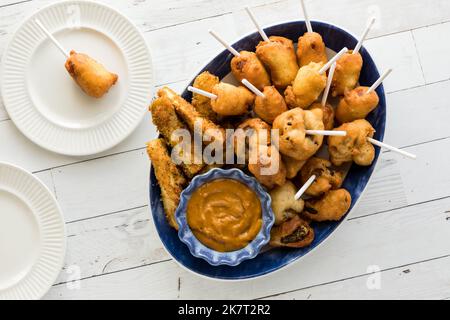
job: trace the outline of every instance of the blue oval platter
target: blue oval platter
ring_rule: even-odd
[[[166,220],[160,195],[160,189],[152,168],[150,174],[149,190],[150,194],[150,206],[156,228],[165,247],[172,257],[185,268],[195,273],[212,279],[223,280],[242,280],[256,278],[276,271],[298,260],[313,250],[333,233],[345,219],[338,222],[327,222],[313,225],[315,232],[315,239],[310,247],[299,249],[288,249],[282,248],[274,249],[261,253],[253,259],[245,261],[237,266],[213,266],[204,260],[193,256],[186,245],[180,241],[177,231],[171,228]],[[338,27],[322,22],[312,21],[313,30],[321,34],[325,43],[328,48],[337,52],[344,47],[351,49],[356,46],[357,40],[353,35]],[[380,155],[380,149],[376,148],[376,159],[370,167],[360,167],[356,165],[352,166],[342,187],[351,192],[352,200],[351,212],[367,185],[374,171]],[[304,21],[294,21],[275,25],[265,28],[267,35],[283,36],[292,40],[297,43],[299,37],[307,31]],[[377,90],[380,100],[379,107],[366,118],[376,130],[375,139],[383,142],[386,120],[386,103],[384,89],[381,85]],[[213,59],[199,72],[208,71],[216,75],[222,79],[231,72],[230,63],[233,56],[226,50]],[[363,58],[364,62],[360,78],[361,85],[368,86],[372,85],[380,76],[376,66],[368,51],[362,48],[360,52]],[[259,33],[255,32],[237,41],[233,46],[238,51],[246,50],[252,52],[261,40]],[[182,95],[186,100],[191,101],[191,93],[185,90]]]

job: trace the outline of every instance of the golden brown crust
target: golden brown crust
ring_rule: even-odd
[[[237,87],[233,85],[226,83],[221,82],[213,87],[212,93],[216,95],[217,99],[211,101],[211,104],[213,111],[222,116],[236,116],[243,115],[249,112],[254,101],[255,97],[248,89],[242,86]]]
[[[271,86],[271,80],[269,74],[262,63],[254,52],[245,51],[241,51],[240,56],[232,58],[231,65],[231,69],[233,74],[236,79],[240,82],[244,79],[246,79],[256,87],[260,90],[263,90],[265,86]]]
[[[213,110],[211,106],[211,99],[202,95],[193,92],[192,104],[197,111],[198,111],[200,115],[214,122],[217,122],[218,116]],[[207,71],[205,71],[196,78],[193,85],[196,88],[203,90],[207,92],[212,92],[215,85],[219,84],[219,78],[212,74]]]
[[[283,185],[286,181],[286,168],[281,158],[281,156],[278,150],[275,146],[271,145],[261,145],[257,146],[258,153],[257,158],[255,163],[251,158],[248,167],[249,170],[262,185],[269,189],[273,189],[274,187]]]
[[[293,82],[299,69],[293,43],[291,40],[283,37],[271,36],[269,42],[264,41],[259,43],[256,49],[257,56],[270,71],[272,82],[274,86],[280,89],[284,89]]]
[[[276,247],[280,247],[299,248],[308,247],[314,241],[315,235],[314,230],[309,224],[309,223],[302,219],[296,214],[293,218],[283,223],[282,225],[274,227],[271,232],[271,236],[270,245]]]
[[[292,85],[285,90],[285,94],[286,102],[290,108],[300,108],[305,109],[315,102],[326,87],[327,79],[326,73],[320,74],[319,72],[323,65],[324,64],[311,62],[309,65],[301,67]]]
[[[322,38],[321,35],[315,32],[307,32],[299,38],[298,42],[298,46],[297,53],[298,63],[300,67],[310,64],[311,62],[327,64],[328,60],[326,52],[326,47]]]
[[[344,123],[353,121],[359,119],[365,119],[368,115],[371,112],[377,107],[379,103],[379,99],[378,94],[374,91],[367,93],[368,87],[358,87],[353,90],[346,92],[344,96],[340,101],[336,110],[336,118],[340,123]]]
[[[172,227],[178,230],[178,226],[176,222],[175,215],[176,210],[179,204],[181,192],[182,192],[187,182],[184,176],[172,161],[165,143],[163,139],[157,139],[147,143],[147,151],[153,166],[157,180],[161,189],[161,195],[166,216],[169,223]]]
[[[287,220],[299,214],[303,211],[304,207],[304,201],[301,199],[295,201],[295,196],[297,192],[295,185],[291,181],[287,181],[284,185],[278,187],[269,192],[272,200],[272,209],[274,213],[275,217],[275,225],[279,225],[283,223]]]
[[[343,216],[347,213],[350,208],[352,200],[350,194],[347,190],[343,189],[333,190],[324,195],[321,199],[317,200],[307,200],[305,204],[305,209],[303,215],[312,220],[317,222],[330,221],[337,221],[341,220]]]
[[[300,161],[303,161],[308,159],[316,153],[322,145],[323,141],[323,136],[316,135],[314,136],[306,136],[306,130],[324,130],[324,127],[322,119],[323,115],[321,109],[305,110],[299,108],[295,108],[284,113],[275,119],[273,126],[274,129],[278,129],[280,134],[279,149],[282,154]]]
[[[272,124],[276,117],[277,117],[288,110],[286,103],[283,97],[275,87],[271,86],[266,86],[263,91],[264,97],[257,96],[255,100],[254,110],[257,115],[266,122]]]
[[[363,119],[359,119],[349,123],[346,123],[334,130],[340,131],[347,131],[347,136],[343,137],[336,136],[330,137],[328,139],[329,150],[331,162],[336,166],[340,166],[345,163],[353,161],[360,166],[370,166],[375,158],[375,148],[371,143],[367,141],[368,137],[373,138],[375,131],[369,122]]]
[[[304,160],[300,161],[284,155],[282,155],[282,159],[286,166],[286,175],[287,179],[291,179],[295,178],[306,163],[306,160]]]
[[[312,185],[306,190],[305,194],[315,197],[320,196],[329,191],[333,189],[337,189],[341,187],[344,179],[344,175],[343,171],[331,169],[332,165],[330,161],[312,156],[301,170],[300,179],[301,185],[303,185],[309,180],[311,176],[315,175],[316,179]]]
[[[323,114],[323,121],[325,129],[326,130],[333,130],[335,126],[334,127],[335,119],[335,112],[334,107],[327,103],[324,107],[321,103],[314,103],[309,109],[309,110],[318,109],[322,110]]]
[[[87,55],[86,54],[78,53],[72,50],[65,64],[66,69],[75,81],[85,93],[94,98],[100,98],[109,91],[112,86],[115,85],[118,79],[118,75],[110,72],[101,64]]]
[[[331,88],[333,97],[344,95],[346,92],[354,89],[358,83],[361,71],[363,65],[363,61],[362,57],[360,53],[354,54],[352,50],[343,55],[337,62]]]

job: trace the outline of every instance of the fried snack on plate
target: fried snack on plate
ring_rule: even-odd
[[[218,99],[211,100],[211,104],[213,111],[222,116],[237,116],[242,115],[246,113],[250,110],[256,96],[246,88],[242,86],[237,87],[231,84],[221,82],[213,87],[212,93],[216,95]]]
[[[358,83],[363,64],[363,60],[360,53],[353,54],[352,49],[338,59],[336,63],[336,67],[333,79],[331,88],[333,97],[344,95],[346,91],[349,91],[354,89]]]
[[[216,138],[221,144],[225,143],[226,137],[225,130],[208,119],[201,116],[199,112],[189,103],[176,93],[168,87],[164,87],[158,91],[158,97],[165,97],[170,100],[170,101],[174,107],[177,114],[188,126],[192,132],[199,131],[195,133],[197,133],[204,137],[212,136],[212,140],[216,141]],[[200,123],[199,124],[197,129],[196,123]]]
[[[297,59],[294,48],[293,42],[289,39],[277,36],[271,36],[269,42],[263,41],[258,44],[256,51],[257,56],[270,71],[272,81],[273,85],[279,89],[284,89],[293,82],[297,74],[298,68]]]
[[[147,151],[151,161],[160,187],[163,204],[166,216],[169,223],[172,227],[178,230],[178,226],[175,217],[175,213],[180,201],[180,196],[187,182],[185,178],[179,169],[172,161],[165,143],[163,139],[157,139],[147,143]]]
[[[327,77],[326,73],[320,74],[319,72],[323,65],[322,63],[315,63],[313,62],[308,65],[301,67],[292,85],[287,87],[285,91],[285,98],[289,108],[300,108],[304,109],[308,107],[317,100],[326,87],[327,81]]]
[[[286,181],[285,184],[274,189],[270,193],[272,201],[272,209],[274,213],[275,217],[275,225],[279,225],[299,214],[303,211],[304,207],[304,201],[301,199],[295,201],[295,196],[297,192],[295,185],[290,181]]]
[[[78,53],[72,50],[65,64],[65,68],[71,76],[84,92],[88,95],[95,98],[100,98],[106,94],[113,85],[115,85],[118,79],[118,75],[110,72],[101,64],[87,55],[86,54]]]
[[[267,86],[271,86],[271,82],[269,74],[262,63],[254,52],[245,51],[241,51],[239,56],[234,57],[231,62],[231,69],[233,74],[236,79],[240,82],[244,79],[246,79],[261,91]]]
[[[325,194],[321,199],[315,200],[307,200],[305,204],[305,208],[303,214],[305,216],[313,221],[319,222],[330,221],[337,221],[341,220],[343,216],[347,213],[350,208],[352,200],[350,194],[347,190],[343,189],[339,189],[337,190],[333,190]]]
[[[338,136],[328,137],[329,150],[331,162],[336,166],[340,166],[345,163],[353,161],[360,166],[370,166],[374,160],[375,156],[375,148],[367,139],[368,137],[373,138],[375,130],[368,121],[362,119],[347,123],[346,123],[334,130],[348,131],[346,137]]]
[[[234,136],[234,143],[235,153],[238,155],[245,155],[246,163],[248,163],[249,159],[249,147],[253,145],[261,145],[259,144],[267,145],[271,145],[271,126],[265,122],[258,118],[249,118],[251,119],[244,120],[236,129]],[[242,138],[241,144],[239,142],[240,134],[245,134],[246,138],[245,144]]]
[[[316,157],[312,157],[312,158],[308,160],[304,167],[302,168],[300,176],[300,184],[303,185],[309,180],[311,176],[315,175],[316,179],[312,185],[306,190],[305,194],[311,196],[316,197],[320,196],[329,191],[333,189],[337,189],[341,187],[343,182],[344,176],[344,172],[338,170],[334,170],[330,161]]]
[[[199,113],[202,116],[214,122],[217,122],[218,116],[213,110],[211,104],[211,99],[202,95],[193,92],[192,104]],[[196,88],[203,90],[207,92],[211,92],[215,85],[219,84],[219,78],[212,74],[206,71],[197,76],[195,80],[193,86]]]
[[[306,163],[306,160],[304,160],[300,161],[284,155],[282,155],[282,159],[285,164],[286,168],[286,178],[288,179],[292,179],[296,177],[302,168]]]
[[[300,67],[306,66],[312,62],[324,64],[328,62],[326,51],[326,47],[322,38],[321,35],[315,32],[307,32],[299,38],[298,42],[298,46],[297,53],[298,63]]]
[[[332,130],[334,129],[335,117],[335,111],[333,107],[333,106],[328,103],[324,106],[320,103],[316,103],[312,104],[309,108],[309,110],[317,109],[321,109],[323,113],[323,119],[325,130]]]
[[[273,125],[273,129],[278,129],[280,134],[279,145],[279,149],[282,154],[300,161],[303,161],[308,159],[316,153],[322,145],[323,141],[323,136],[316,135],[314,136],[310,136],[306,135],[306,130],[324,130],[324,125],[322,120],[323,114],[320,109],[308,110],[304,110],[299,108],[295,108],[284,113],[275,119]]]
[[[346,92],[344,96],[340,101],[336,110],[336,118],[340,123],[344,123],[353,121],[359,119],[365,119],[368,115],[371,112],[377,107],[379,103],[379,99],[378,94],[374,91],[367,93],[369,87],[358,87],[353,90]]]
[[[175,134],[177,130],[187,129],[187,126],[179,119],[171,102],[167,97],[161,97],[154,100],[150,108],[154,125],[156,126],[158,130],[172,148],[175,148],[180,142]],[[195,159],[194,146],[192,141],[192,149],[189,156],[179,154],[180,160],[183,162],[181,167],[188,178],[192,178],[202,170],[205,164],[197,164],[202,162]]]
[[[271,232],[271,236],[270,245],[274,247],[280,247],[299,248],[308,247],[314,240],[315,235],[314,230],[309,224],[309,223],[302,219],[296,214],[293,218],[283,223],[282,225],[274,227]]]
[[[271,86],[266,86],[263,91],[264,97],[257,96],[255,100],[254,111],[256,115],[268,123],[272,124],[276,117],[277,117],[288,110],[286,103],[283,97],[275,87]]]

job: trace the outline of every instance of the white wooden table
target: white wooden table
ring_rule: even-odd
[[[67,225],[67,253],[65,266],[46,299],[108,299],[113,298],[138,299],[267,298],[274,299],[367,298],[429,298],[444,299],[450,297],[450,114],[449,92],[450,88],[450,1],[446,0],[316,0],[307,2],[311,17],[332,22],[358,34],[364,29],[367,19],[374,14],[379,20],[366,45],[381,69],[396,68],[385,84],[388,94],[388,125],[386,141],[418,155],[418,161],[407,160],[389,152],[384,152],[379,167],[360,204],[343,225],[328,241],[304,259],[287,269],[261,279],[239,283],[219,283],[197,277],[180,268],[165,252],[155,230],[148,206],[148,182],[149,162],[144,148],[145,142],[155,137],[156,133],[148,115],[136,132],[125,142],[104,154],[83,158],[71,158],[50,153],[32,144],[14,127],[0,100],[0,160],[20,165],[33,172],[53,190],[63,210]],[[163,0],[103,0],[131,18],[142,31],[152,50],[157,86],[168,85],[180,91],[195,71],[223,48],[206,32],[211,27],[231,41],[254,29],[244,10],[245,5],[253,6],[257,18],[265,24],[302,18],[298,0]],[[53,0],[0,0],[0,54],[17,26],[27,16]]]

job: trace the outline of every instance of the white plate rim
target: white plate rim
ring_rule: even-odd
[[[126,16],[116,9],[102,2],[98,2],[89,0],[64,0],[44,6],[24,19],[17,27],[11,36],[5,48],[0,67],[1,71],[1,83],[0,90],[3,100],[4,106],[11,120],[20,131],[31,141],[42,148],[57,154],[79,157],[95,155],[106,151],[118,145],[131,135],[136,129],[142,121],[146,114],[148,109],[148,105],[152,99],[155,90],[154,81],[154,67],[153,65],[151,51],[142,33],[132,21]],[[146,89],[146,95],[145,99],[147,104],[143,105],[139,115],[133,123],[127,127],[127,131],[117,139],[104,144],[100,147],[78,151],[57,148],[42,141],[30,134],[18,120],[16,115],[11,111],[11,107],[5,97],[6,86],[5,81],[6,73],[5,73],[8,55],[19,31],[29,23],[34,18],[43,12],[59,6],[70,5],[68,4],[90,5],[94,5],[110,11],[117,16],[123,19],[129,26],[137,38],[138,36],[141,46],[141,50],[145,51],[146,57],[146,64],[149,71],[148,77],[149,79]]]
[[[34,175],[26,170],[16,165],[6,162],[0,162],[0,168],[5,168],[10,170],[18,175],[22,175],[24,178],[36,183],[37,187],[41,189],[41,195],[46,197],[54,207],[54,219],[58,220],[61,234],[61,243],[60,241],[61,248],[59,257],[57,262],[55,262],[53,266],[54,272],[48,279],[46,283],[31,292],[23,291],[21,294],[17,293],[7,293],[13,291],[15,286],[16,288],[23,280],[23,279],[9,288],[3,291],[0,291],[0,300],[7,299],[11,299],[11,296],[15,296],[21,299],[34,300],[41,299],[50,289],[57,279],[63,267],[65,259],[67,247],[66,230],[65,220],[60,205],[48,187]],[[33,272],[38,264],[42,253],[42,251],[36,260],[34,265],[25,277],[25,278],[33,276]],[[23,200],[28,200],[23,197],[27,195],[19,195],[15,193],[13,194]],[[33,212],[37,220],[40,222],[38,214]],[[42,232],[42,228],[40,228],[40,232]]]

